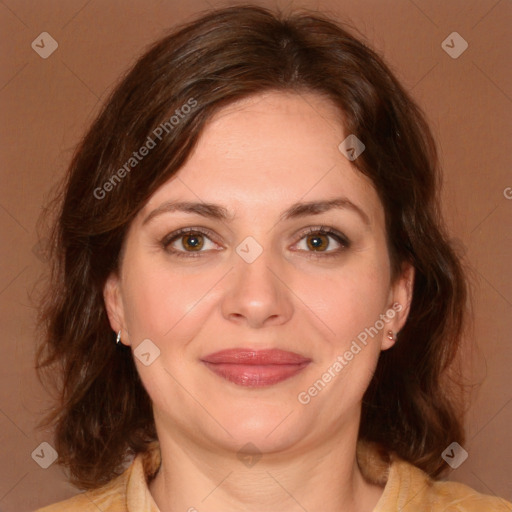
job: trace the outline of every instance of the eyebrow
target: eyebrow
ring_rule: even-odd
[[[294,203],[281,214],[279,218],[280,221],[299,218],[311,215],[317,215],[333,209],[347,209],[358,214],[362,220],[366,225],[370,225],[370,221],[369,217],[361,208],[345,197],[339,197],[329,200],[305,202]],[[168,201],[162,204],[148,214],[142,224],[146,224],[156,217],[164,213],[175,212],[175,211],[192,214],[196,214],[204,217],[228,222],[234,220],[234,214],[230,213],[225,207],[217,204],[202,202],[190,202],[184,201],[180,202]]]

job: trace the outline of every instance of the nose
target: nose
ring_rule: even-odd
[[[240,324],[244,324],[253,328],[259,328],[271,325],[279,325],[288,321],[293,313],[293,305],[290,297],[291,292],[286,285],[286,278],[282,268],[271,256],[270,251],[264,250],[258,258],[250,264],[234,253],[235,263],[233,271],[229,273],[229,279],[223,300],[222,309],[223,316],[230,321]]]

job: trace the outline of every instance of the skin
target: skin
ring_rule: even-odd
[[[409,266],[392,282],[382,205],[370,180],[357,171],[337,147],[346,136],[337,111],[329,101],[317,95],[270,92],[250,97],[222,109],[210,120],[189,160],[172,179],[157,190],[129,227],[119,272],[110,275],[103,292],[113,331],[121,330],[123,343],[135,349],[146,338],[160,349],[160,355],[147,367],[135,357],[138,372],[152,400],[162,455],[162,468],[148,487],[161,512],[194,510],[215,512],[280,510],[371,511],[384,490],[364,480],[355,457],[362,398],[368,386],[380,353],[395,343],[386,336],[388,330],[399,331],[408,316],[414,272]],[[266,388],[247,388],[231,383],[210,371],[199,359],[218,350],[238,347],[259,349],[279,347],[313,359],[297,376]],[[396,302],[403,308],[306,406],[297,400],[298,393],[308,390],[350,345],[360,332],[373,325]],[[226,221],[176,211],[161,213],[144,224],[144,219],[164,202],[171,200],[218,203],[228,209],[234,219]],[[281,221],[278,216],[293,203],[332,199],[345,196],[366,214],[368,223],[353,209],[348,207]],[[165,249],[160,240],[182,227],[206,228],[213,234],[202,237],[201,257],[186,256],[195,252],[185,234]],[[351,244],[345,247],[329,235],[320,236],[321,251],[309,247],[316,234],[304,235],[305,228],[328,226],[347,236]],[[250,235],[264,250],[256,260],[248,264],[235,250]],[[263,456],[252,466],[242,463],[239,450],[251,442]],[[185,257],[173,255],[169,247],[181,252]]]

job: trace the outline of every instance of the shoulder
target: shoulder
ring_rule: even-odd
[[[373,512],[452,512],[512,512],[512,503],[502,498],[479,493],[470,487],[460,483],[451,481],[435,480],[419,468],[392,453],[386,451],[381,445],[367,441],[360,440],[357,447],[357,459],[364,477],[368,482],[384,487],[383,492]]]
[[[113,480],[106,485],[97,489],[83,492],[66,500],[38,509],[34,512],[65,512],[69,511],[84,512],[98,512],[98,510],[113,512],[126,512],[126,481],[125,483],[126,472],[119,477]]]
[[[66,512],[70,511],[77,512],[98,512],[98,510],[112,512],[127,512],[126,502],[127,488],[135,462],[131,462],[133,463],[120,475],[101,487],[80,493],[70,498],[36,510],[35,512]]]
[[[499,497],[482,494],[468,486],[457,482],[449,481],[436,481],[420,469],[409,463],[400,459],[395,459],[391,465],[388,484],[385,488],[383,498],[387,491],[387,498],[394,502],[395,507],[398,506],[400,510],[418,512],[422,511],[441,512],[503,512],[512,512],[512,503]],[[385,508],[377,508],[375,512],[385,512]]]
[[[490,512],[512,512],[512,504],[505,499],[480,493],[468,486],[460,483],[447,481],[434,482],[428,496],[428,502],[437,505],[439,509],[448,512],[480,512],[484,510]]]
[[[125,471],[120,475],[101,487],[81,493],[71,498],[36,510],[35,512],[96,512],[100,511],[109,512],[127,512],[131,510],[142,510],[154,512],[158,510],[148,490],[147,482],[159,467],[161,459],[158,441],[148,444],[148,451],[139,453]]]

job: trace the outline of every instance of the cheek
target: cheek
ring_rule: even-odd
[[[153,339],[162,344],[171,338],[175,347],[179,339],[190,340],[201,324],[197,320],[212,299],[213,295],[211,291],[219,277],[208,272],[192,274],[181,273],[171,269],[171,265],[159,264],[154,261],[144,261],[134,259],[129,267],[130,271],[125,277],[126,283],[125,317],[128,324],[128,328],[134,344],[145,338]]]
[[[329,293],[321,293],[318,286],[308,288],[316,294],[315,311],[329,328],[330,334],[322,337],[317,352],[317,363],[310,377],[302,388],[299,400],[309,399],[316,405],[311,410],[322,410],[322,414],[335,424],[340,415],[349,408],[358,406],[372,378],[381,350],[381,340],[386,331],[381,325],[380,317],[385,311],[387,304],[388,290],[385,279],[377,267],[372,269],[368,266],[360,273],[353,268],[350,273],[341,272],[333,279],[324,282],[328,287]],[[312,292],[310,300],[315,301]]]
[[[323,321],[329,329],[330,334],[327,339],[332,339],[337,349],[341,348],[366,328],[373,326],[388,305],[387,301],[389,292],[389,271],[385,263],[378,258],[356,258],[348,264],[342,266],[336,271],[331,271],[323,276],[314,276],[302,277],[301,291],[299,295],[305,298],[305,302]]]

